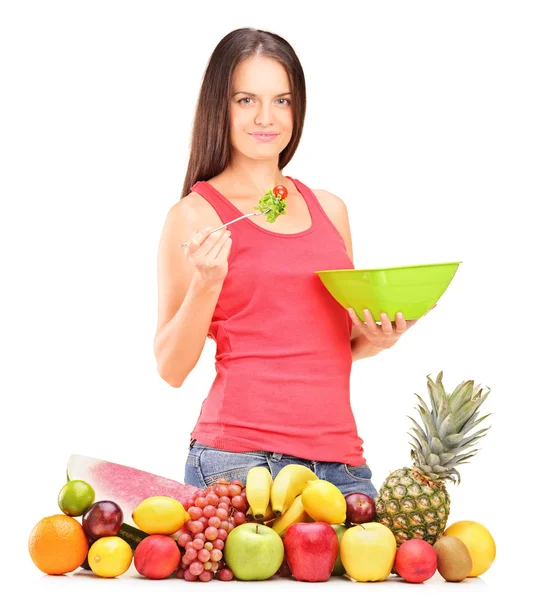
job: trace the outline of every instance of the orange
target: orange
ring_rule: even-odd
[[[72,571],[79,567],[85,560],[88,552],[88,542],[81,524],[72,517],[62,514],[57,514],[42,519],[35,525],[30,534],[28,545],[30,555],[35,565],[43,572],[50,575],[61,575]]]

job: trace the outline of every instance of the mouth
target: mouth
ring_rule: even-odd
[[[279,135],[277,134],[249,134],[253,137],[258,140],[265,141],[270,141],[275,139]]]

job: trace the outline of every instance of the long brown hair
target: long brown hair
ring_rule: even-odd
[[[287,146],[280,154],[278,166],[281,171],[290,161],[294,155],[302,135],[306,110],[306,89],[303,69],[295,52],[289,43],[281,37],[273,33],[252,28],[240,28],[229,33],[218,43],[211,56],[202,83],[195,113],[190,150],[190,155],[182,192],[182,197],[189,194],[192,186],[199,180],[209,180],[223,171],[229,164],[231,157],[229,107],[232,91],[232,76],[235,69],[241,62],[253,56],[261,56],[277,60],[286,70],[290,81],[293,105],[293,131],[291,140]]]

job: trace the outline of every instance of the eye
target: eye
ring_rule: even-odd
[[[244,102],[247,100],[252,100],[252,98],[248,97],[246,97],[239,100],[238,103],[250,104],[250,102],[248,103]],[[291,105],[291,100],[284,98],[280,98],[279,101],[283,101],[289,105]]]

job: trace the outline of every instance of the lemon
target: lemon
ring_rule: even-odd
[[[485,526],[477,522],[469,520],[462,520],[451,524],[444,532],[444,536],[453,536],[459,538],[467,547],[471,556],[472,564],[472,570],[468,577],[476,577],[486,572],[494,561],[496,554],[496,544],[491,534]]]
[[[65,484],[60,491],[58,498],[58,503],[60,510],[67,515],[74,517],[81,516],[94,501],[95,497],[94,489],[87,482],[80,480],[72,480]]]
[[[322,521],[331,524],[337,524],[344,523],[346,516],[346,501],[344,496],[340,490],[332,483],[323,479],[307,481],[302,493],[302,500],[303,508],[312,519],[316,521]]]
[[[128,543],[118,536],[109,536],[100,538],[93,543],[88,553],[88,562],[91,570],[99,576],[108,578],[120,576],[128,570],[131,564],[133,555],[132,550]]]
[[[176,499],[166,496],[152,496],[144,500],[136,507],[132,513],[132,518],[135,524],[144,532],[150,534],[157,534],[170,535],[176,533],[187,521],[188,514],[181,503]]]

